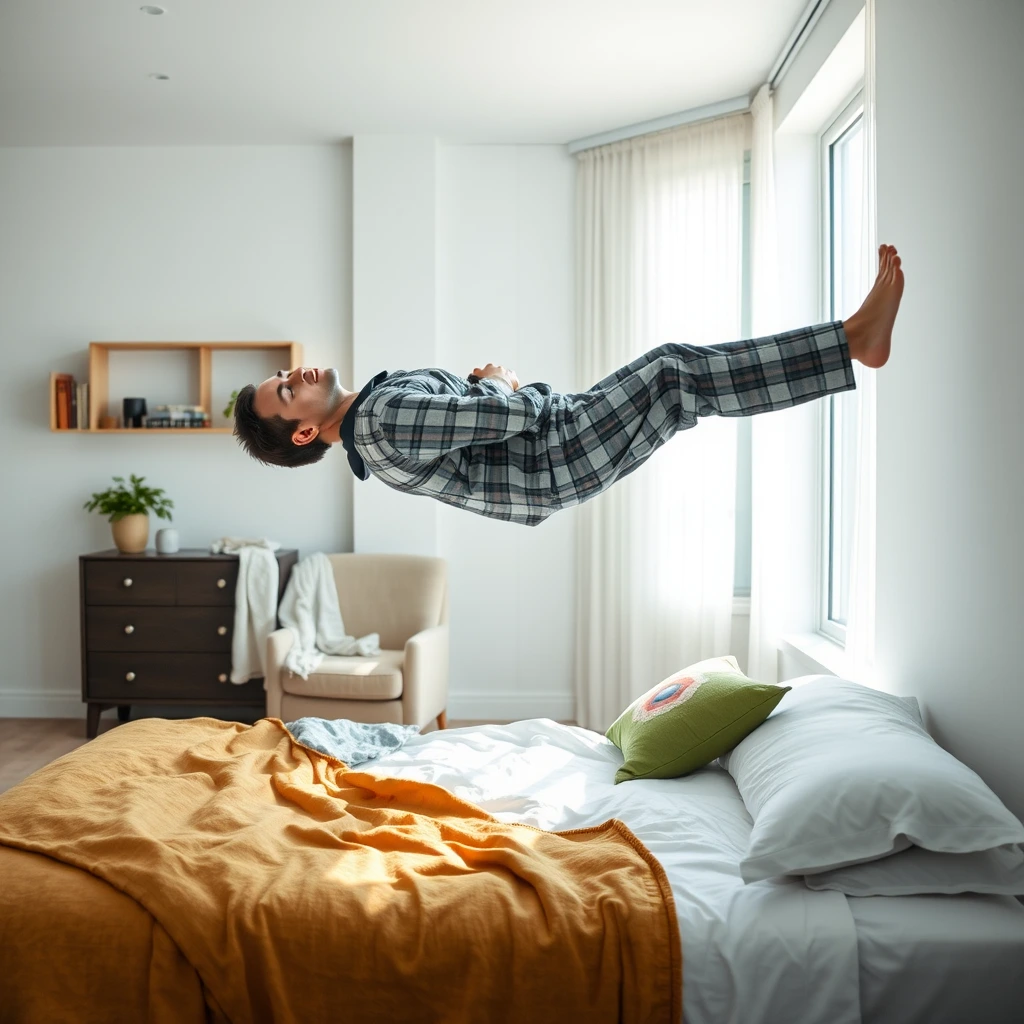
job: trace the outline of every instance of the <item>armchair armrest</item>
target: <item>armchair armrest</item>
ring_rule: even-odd
[[[294,633],[289,628],[281,628],[270,633],[267,640],[266,663],[266,672],[264,682],[264,688],[266,692],[266,716],[280,719],[282,700],[281,673],[283,669],[284,659],[294,643]]]
[[[403,685],[403,719],[406,724],[425,725],[445,710],[447,703],[449,676],[449,628],[446,623],[420,631],[406,642],[404,650]]]

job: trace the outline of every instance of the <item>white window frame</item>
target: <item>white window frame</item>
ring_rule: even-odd
[[[819,187],[819,239],[820,267],[819,322],[829,322],[835,319],[832,308],[831,181],[830,147],[863,115],[863,85],[858,86],[818,135]],[[818,577],[818,617],[817,632],[842,646],[846,643],[846,625],[830,618],[831,583],[830,579],[831,491],[831,421],[835,398],[831,396],[820,404],[819,433],[820,455]]]

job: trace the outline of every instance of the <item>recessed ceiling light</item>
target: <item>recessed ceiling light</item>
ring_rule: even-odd
[[[161,7],[153,5],[146,5],[141,7],[140,6],[140,11],[149,15],[161,15],[165,13],[165,9]]]
[[[147,76],[153,79],[161,81],[166,81],[170,79],[169,75],[161,73],[152,73]]]

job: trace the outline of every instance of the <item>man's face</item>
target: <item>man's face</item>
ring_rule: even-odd
[[[299,420],[295,440],[299,444],[311,439],[309,427],[316,428],[311,437],[328,421],[341,402],[343,397],[337,373],[334,368],[317,368],[299,367],[289,371],[280,371],[257,386],[253,409],[263,420],[279,414],[285,420]]]

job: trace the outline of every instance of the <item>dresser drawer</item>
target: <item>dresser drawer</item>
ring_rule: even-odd
[[[86,645],[88,651],[129,652],[230,652],[234,617],[234,608],[196,607],[167,607],[91,606],[86,608]]]
[[[113,561],[91,561],[84,563],[86,605],[174,605],[176,596],[174,572],[166,565],[127,560],[123,562]]]
[[[207,563],[199,562],[181,562],[176,567],[176,603],[180,605],[209,606],[234,605],[238,570],[238,560]]]
[[[102,699],[130,704],[134,700],[179,700],[186,699],[263,704],[265,697],[261,679],[253,680],[240,686],[229,682],[231,663],[230,654],[179,653],[169,654],[89,653],[87,657],[87,699]]]

